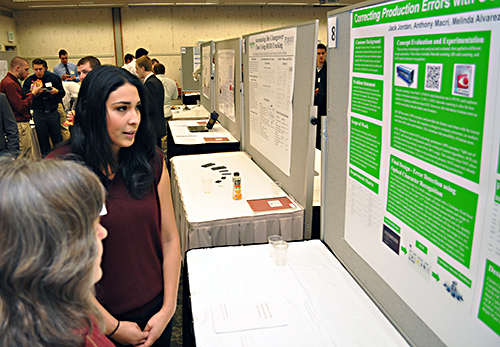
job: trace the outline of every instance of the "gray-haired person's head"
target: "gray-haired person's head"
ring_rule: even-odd
[[[90,300],[95,280],[95,267],[99,252],[96,234],[96,224],[105,199],[104,190],[97,176],[88,169],[76,162],[55,160],[33,161],[26,159],[14,160],[0,157],[0,346],[79,346],[83,344],[83,331],[90,327],[90,316],[99,321],[98,314]]]

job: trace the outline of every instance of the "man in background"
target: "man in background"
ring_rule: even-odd
[[[63,99],[63,106],[67,113],[69,111],[73,108],[79,93],[80,84],[76,83],[69,83],[63,82],[63,86],[66,93]],[[90,71],[97,67],[101,65],[99,59],[93,56],[87,56],[80,59],[77,64],[77,70],[79,77],[80,81],[82,82]]]
[[[62,49],[58,52],[61,63],[60,63],[54,67],[54,73],[62,79],[62,81],[68,81],[79,82],[79,79],[77,75],[77,66],[73,63],[68,62],[68,54],[66,50]]]
[[[19,57],[14,57],[11,61],[9,71],[0,84],[0,92],[5,93],[15,117],[17,124],[19,136],[20,155],[31,154],[32,144],[32,135],[31,127],[29,122],[31,118],[30,110],[34,97],[41,93],[42,85],[33,85],[28,89],[26,94],[23,99],[23,91],[19,80],[24,81],[29,74],[29,65],[26,59]]]
[[[49,137],[55,147],[62,139],[60,120],[60,114],[58,111],[58,106],[65,94],[61,80],[54,74],[47,72],[42,59],[33,59],[32,66],[35,74],[28,77],[23,85],[23,90],[26,95],[31,89],[33,84],[37,85],[42,83],[42,92],[34,98],[31,107],[34,111],[33,116],[40,146],[41,153],[44,158],[50,151],[50,146]]]
[[[163,84],[165,97],[164,102],[164,117],[168,120],[172,117],[171,104],[171,99],[178,99],[178,91],[176,83],[165,75],[166,69],[164,65],[159,63],[155,65],[154,64],[153,69],[156,76],[161,82]]]
[[[75,84],[79,87],[71,90],[68,94],[68,90],[66,90],[67,94],[63,99],[64,106],[67,111],[65,124],[63,125],[68,127],[73,125],[74,121],[74,114],[73,109],[77,99],[80,87],[80,84]],[[102,65],[101,64],[100,60],[94,56],[87,56],[80,59],[77,64],[77,69],[79,77],[81,82],[83,82],[87,75],[94,69]]]
[[[124,65],[126,65],[133,61],[135,58],[132,54],[128,53],[124,56]]]
[[[327,112],[326,102],[327,90],[327,81],[326,46],[321,43],[317,45],[317,66],[316,73],[314,105],[318,107],[317,114],[318,122],[316,126],[317,133],[316,140],[316,148],[321,149],[321,117],[326,116]]]
[[[140,57],[147,56],[149,52],[146,49],[142,48],[138,48],[135,53],[135,59],[134,59],[129,63],[125,65],[122,67],[130,72],[135,75],[138,76],[136,70],[136,60],[140,58]]]
[[[94,56],[87,56],[80,59],[77,64],[77,69],[79,77],[81,82],[83,82],[83,81],[89,72],[98,67],[102,65],[99,59]]]
[[[99,59],[93,56],[87,56],[80,59],[77,64],[77,70],[81,83],[83,81],[89,72],[101,65]],[[66,94],[63,99],[63,105],[67,113],[74,107],[80,88],[80,84],[72,84],[63,82],[63,86],[65,90]]]
[[[58,110],[60,117],[61,133],[63,141],[68,139],[70,138],[70,134],[69,130],[64,124],[66,120],[66,112],[65,110],[62,102],[61,101],[58,105]],[[79,83],[74,83],[74,81],[62,81],[62,84],[67,96],[68,91],[66,90],[73,88],[78,88],[79,90]],[[45,60],[41,59],[44,69],[45,67],[46,72],[58,77],[57,75],[49,71],[47,62]]]
[[[136,68],[137,76],[143,81],[145,88],[145,92],[147,112],[157,139],[157,144],[159,148],[162,148],[162,139],[166,134],[166,122],[164,116],[164,99],[165,95],[162,83],[152,72],[152,63],[150,57],[144,56],[136,59]]]
[[[16,120],[15,118],[8,100],[5,94],[0,93],[0,155],[9,154],[16,158],[19,153],[19,135]]]

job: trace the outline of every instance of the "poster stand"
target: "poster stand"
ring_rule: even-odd
[[[219,115],[219,121],[223,127],[229,131],[238,141],[242,142],[243,128],[243,106],[241,56],[241,37],[215,42],[215,86],[214,109]],[[232,63],[232,70],[228,70]]]
[[[214,71],[213,66],[213,62],[215,46],[213,41],[208,41],[201,44],[201,59],[200,82],[200,104],[206,108],[211,113],[214,109],[215,105],[214,101],[215,79]]]
[[[463,45],[481,40],[491,34],[492,40],[477,44],[478,61],[490,69],[475,82],[490,80],[498,75],[498,28],[485,21],[495,7],[494,3],[477,3],[473,7],[453,8],[457,3],[450,2],[450,9],[437,9],[442,12],[423,11],[408,17],[401,16],[400,22],[394,18],[378,23],[367,23],[368,30],[362,31],[350,20],[356,15],[366,21],[376,18],[376,13],[385,9],[387,13],[395,7],[404,8],[409,2],[387,2],[371,1],[327,13],[330,20],[336,18],[336,47],[328,50],[329,113],[327,119],[328,139],[322,167],[322,176],[325,182],[322,193],[322,232],[325,241],[361,286],[412,346],[456,346],[476,344],[492,346],[500,342],[499,324],[483,299],[495,287],[486,283],[498,280],[486,270],[498,266],[498,258],[488,245],[486,233],[496,228],[492,215],[498,210],[495,185],[498,180],[499,131],[497,122],[492,121],[498,116],[493,100],[498,93],[497,83],[478,84],[474,92],[479,96],[472,99],[472,94],[459,96],[451,86],[454,64],[462,63],[436,54],[432,59],[425,58],[411,42],[412,35],[416,46],[433,48],[425,40],[438,33],[441,37]],[[446,97],[467,98],[485,109],[476,113],[485,119],[480,131],[488,145],[479,150],[483,160],[479,173],[464,174],[450,173],[446,167],[398,145],[395,133],[395,115],[411,102],[396,104],[395,99],[405,89],[411,89],[410,96],[417,97],[423,93]],[[448,180],[480,197],[474,210],[473,239],[470,245],[471,252],[462,258],[420,228],[424,221],[414,225],[408,216],[414,215],[415,208],[407,208],[405,213],[396,212],[390,202],[394,195],[388,187],[397,178],[393,172],[395,157],[401,158],[426,174],[434,182]],[[375,124],[381,128],[381,149],[380,170],[359,169],[364,163],[349,150],[356,147],[354,132],[356,117],[367,125]],[[379,37],[383,37],[381,60],[384,72],[360,73],[353,60],[363,42],[374,43]],[[362,84],[370,88],[381,90],[383,113],[381,118],[362,112],[352,96],[353,84]],[[447,70],[441,92],[424,90],[424,81],[428,76],[425,64],[443,64]],[[373,218],[371,223],[354,221],[355,209],[364,201]],[[400,51],[406,37],[414,54],[403,65]],[[397,245],[388,241],[387,225],[396,230]],[[418,189],[413,189],[411,194],[402,199],[401,206],[419,193]],[[424,267],[411,265],[414,254],[423,261]],[[368,189],[366,182],[377,182],[378,191]],[[432,23],[434,30],[421,31],[425,23]],[[454,119],[459,119],[458,107],[453,108]],[[443,217],[437,214],[426,216],[427,220]],[[419,115],[418,107],[413,107],[412,114]],[[459,127],[474,130],[474,124]],[[473,34],[471,40],[462,38],[469,33]],[[462,55],[465,64],[470,61],[467,55]],[[376,87],[378,80],[383,82],[383,88]],[[499,306],[497,297],[490,306]],[[437,227],[428,229],[435,233],[439,231]],[[437,181],[430,173],[441,176]],[[424,203],[429,204],[434,200],[427,198]],[[364,246],[359,238],[364,233]],[[440,28],[448,19],[450,24]],[[364,178],[352,171],[362,172]],[[357,193],[365,198],[355,199]],[[473,18],[472,23],[466,23],[469,17]],[[350,86],[341,90],[337,86]],[[418,56],[420,60],[411,62]]]
[[[195,52],[198,47],[185,46],[187,47],[181,47],[181,82],[182,92],[199,92],[200,88],[199,81],[196,81],[193,76],[195,56]]]
[[[314,147],[316,132],[310,120],[315,114],[316,109],[313,105],[315,69],[316,63],[316,43],[319,21],[314,21],[307,23],[249,34],[243,37],[243,68],[244,102],[244,140],[242,147],[252,158],[273,180],[281,182],[283,189],[297,200],[305,208],[304,238],[309,239],[311,235],[314,165]],[[251,121],[250,108],[256,105],[250,105],[250,93],[252,93],[250,83],[250,42],[253,37],[269,33],[271,35],[278,31],[282,32],[296,27],[296,47],[294,71],[292,90],[291,138],[290,159],[290,175],[285,174],[267,155],[262,153],[252,142],[251,135]],[[278,83],[273,87],[277,89],[282,88]],[[273,145],[269,146],[273,150]]]

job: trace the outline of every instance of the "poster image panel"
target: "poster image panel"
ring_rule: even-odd
[[[235,94],[234,90],[235,86],[235,72],[234,68],[235,62],[235,49],[224,49],[222,50],[218,50],[217,55],[217,65],[218,77],[217,75],[218,82],[217,86],[218,100],[218,109],[228,118],[235,123]]]
[[[203,61],[202,72],[202,92],[204,96],[208,99],[210,99],[210,85],[211,79],[210,79],[212,68],[212,62],[210,58],[210,49],[211,49],[210,45],[204,45],[206,46],[202,46],[202,57]]]
[[[351,20],[348,161],[345,226],[344,237],[354,251],[362,257],[447,346],[500,346],[500,97],[500,1],[430,0],[402,0],[353,10]]]
[[[249,102],[250,144],[271,161],[286,175],[290,175],[292,123],[292,103],[295,67],[296,42],[297,28],[289,28],[270,32],[249,36]]]

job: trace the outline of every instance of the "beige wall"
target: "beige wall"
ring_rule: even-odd
[[[150,57],[158,59],[167,66],[167,75],[180,83],[180,46],[194,46],[198,41],[219,40],[237,37],[254,32],[296,24],[320,18],[319,40],[326,42],[326,26],[328,7],[270,6],[266,7],[256,6],[147,6],[121,9],[123,44],[124,53],[134,53],[139,46],[150,50]],[[57,53],[62,47],[68,51],[70,60],[76,63],[79,58],[91,54],[96,56],[105,64],[115,64],[115,59],[113,25],[111,8],[110,9],[54,10],[16,11],[15,16],[19,54],[29,59],[41,57],[47,60],[50,70],[58,63]]]
[[[13,46],[11,45],[17,46],[18,44],[18,36],[16,30],[16,24],[14,19],[9,17],[4,16],[0,16],[0,44],[3,48],[6,44],[7,45]],[[10,32],[14,32],[14,42],[12,43],[8,41],[8,37],[7,33]]]
[[[63,48],[67,50],[71,62],[76,63],[79,58],[88,55],[96,55],[103,63],[114,64],[114,42],[111,9],[88,9],[83,10],[18,11],[14,13],[19,40],[18,50],[20,55],[28,59],[41,58],[47,60],[50,70],[59,63],[58,51]]]

